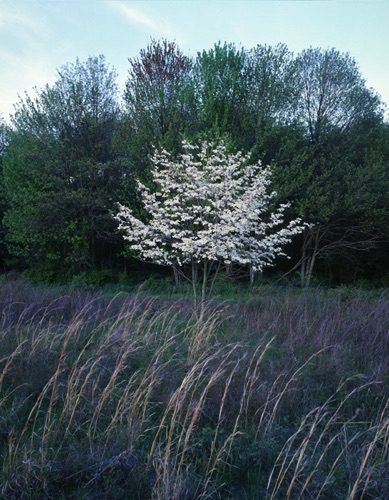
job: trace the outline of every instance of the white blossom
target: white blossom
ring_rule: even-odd
[[[271,170],[259,164],[247,165],[249,157],[240,153],[228,155],[224,144],[215,145],[204,142],[199,146],[183,142],[184,152],[178,161],[174,161],[166,150],[155,151],[152,157],[152,177],[157,189],[155,193],[139,182],[138,189],[141,194],[144,207],[150,216],[146,224],[135,217],[129,208],[119,204],[119,210],[115,217],[130,248],[138,253],[141,259],[167,265],[182,266],[190,262],[218,261],[226,264],[235,263],[251,266],[253,270],[258,271],[271,264],[278,255],[283,255],[282,247],[307,226],[297,219],[284,226],[284,213],[288,205],[280,205],[274,212],[269,212],[269,207],[275,195],[274,191],[269,193]]]

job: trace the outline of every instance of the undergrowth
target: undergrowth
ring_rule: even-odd
[[[61,291],[29,285],[19,280],[6,280],[0,286],[1,328],[0,357],[0,415],[1,497],[9,499],[30,498],[229,499],[329,498],[334,499],[386,498],[389,487],[389,383],[389,310],[387,296],[315,290],[299,293],[286,289],[265,288],[249,300],[209,301],[203,321],[196,320],[190,299],[171,300],[119,293],[113,299],[93,291]]]

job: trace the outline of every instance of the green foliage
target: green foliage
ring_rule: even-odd
[[[300,100],[299,104],[301,119],[306,126],[308,136],[312,144],[320,144],[324,138],[334,130],[344,131],[362,119],[371,118],[382,113],[382,109],[379,97],[376,93],[367,87],[355,60],[347,53],[341,53],[334,49],[311,48],[302,51],[296,58],[297,68],[300,86]]]
[[[5,243],[5,233],[4,226],[2,222],[6,208],[6,203],[4,183],[3,167],[3,163],[4,157],[7,151],[9,143],[9,135],[10,131],[3,118],[0,113],[0,262],[6,257],[7,253]]]
[[[292,125],[296,123],[296,114],[298,95],[298,83],[296,65],[293,55],[283,43],[275,46],[257,46],[247,52],[247,104],[245,112],[245,137],[251,137],[249,144],[255,155],[262,159],[266,165],[273,160],[277,150],[284,145],[293,129]]]
[[[99,269],[90,269],[92,270],[73,276],[69,284],[71,290],[95,290],[105,286],[106,285],[112,283],[117,279],[113,272],[107,269],[97,270]]]
[[[199,131],[207,133],[209,139],[217,139],[227,134],[231,137],[238,148],[247,148],[243,131],[248,98],[247,78],[246,51],[242,49],[238,50],[234,44],[219,43],[211,49],[197,54],[193,69],[193,78],[195,89],[195,97],[198,115]]]
[[[281,201],[293,201],[291,217],[299,216],[313,225],[311,231],[307,232],[302,243],[302,275],[307,272],[304,268],[304,258],[309,263],[308,268],[318,258],[325,260],[327,265],[335,271],[334,263],[351,264],[356,271],[358,261],[363,262],[363,254],[383,247],[387,238],[387,225],[382,222],[388,219],[386,198],[389,187],[389,179],[387,165],[389,158],[384,137],[387,132],[387,128],[378,117],[374,120],[369,119],[357,121],[345,131],[337,130],[322,136],[320,145],[305,141],[303,136],[289,134],[290,146],[286,144],[276,152],[274,166],[274,182]]]
[[[105,260],[112,259],[113,253],[108,247],[115,247],[115,226],[109,214],[116,200],[124,197],[122,193],[122,165],[114,155],[113,140],[118,114],[116,95],[115,72],[110,70],[102,57],[90,58],[84,63],[68,64],[60,69],[55,84],[38,91],[35,100],[27,96],[18,103],[13,120],[13,130],[8,151],[4,161],[4,179],[7,203],[7,212],[5,218],[9,248],[13,254],[23,257],[29,265],[57,268],[59,273],[64,273],[66,269],[70,274],[99,265]]]
[[[131,60],[129,74],[124,94],[125,107],[118,138],[119,146],[129,160],[132,170],[145,181],[147,181],[147,170],[150,165],[148,159],[155,145],[176,153],[180,150],[182,137],[190,131],[195,123],[193,86],[189,77],[191,68],[191,60],[184,55],[176,43],[167,40],[157,41],[153,39],[147,48],[140,51],[140,56]]]
[[[25,94],[16,104],[11,128],[0,118],[0,250],[4,263],[55,279],[65,279],[98,269],[125,267],[134,260],[125,252],[112,217],[118,201],[130,207],[141,219],[144,215],[135,187],[137,178],[152,189],[150,156],[156,148],[169,150],[176,158],[181,152],[182,138],[190,142],[225,140],[229,152],[240,150],[251,155],[251,161],[272,165],[272,181],[280,202],[292,202],[291,219],[300,216],[313,227],[290,248],[294,258],[289,269],[278,263],[278,270],[299,269],[302,286],[314,279],[314,270],[328,282],[336,283],[358,279],[381,279],[388,271],[388,173],[389,151],[388,125],[383,118],[384,105],[374,90],[368,88],[355,60],[348,54],[333,49],[309,48],[295,55],[284,44],[255,46],[251,49],[220,42],[192,57],[185,55],[174,41],[152,39],[136,58],[131,59],[121,107],[115,72],[100,55],[60,67],[55,83],[36,90],[33,96]]]

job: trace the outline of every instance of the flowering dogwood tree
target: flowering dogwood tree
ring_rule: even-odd
[[[202,272],[202,299],[204,300],[206,287],[211,271],[220,265],[236,263],[249,266],[255,272],[272,263],[277,255],[283,255],[282,247],[291,240],[292,236],[302,231],[305,226],[297,219],[284,226],[284,212],[287,205],[280,205],[276,210],[270,211],[269,206],[276,193],[269,192],[270,180],[270,168],[257,165],[247,165],[249,157],[241,153],[227,154],[224,142],[217,145],[204,142],[200,145],[192,145],[183,141],[183,153],[178,161],[174,161],[167,151],[155,152],[152,158],[152,177],[157,188],[154,192],[142,184],[138,185],[145,209],[149,215],[148,222],[143,222],[134,216],[129,208],[119,204],[120,209],[115,217],[131,249],[137,251],[141,259],[160,264],[172,266],[176,273],[182,273],[195,285],[198,271]],[[192,270],[185,274],[184,269]]]

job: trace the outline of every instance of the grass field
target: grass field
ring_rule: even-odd
[[[259,286],[250,296],[210,301],[200,322],[193,313],[190,298],[162,298],[152,293],[119,293],[112,297],[97,291],[83,291],[36,287],[18,279],[6,279],[0,286],[1,330],[0,355],[0,408],[1,498],[148,499],[343,499],[388,499],[389,483],[389,297],[386,291],[335,290],[317,289],[305,290]]]

